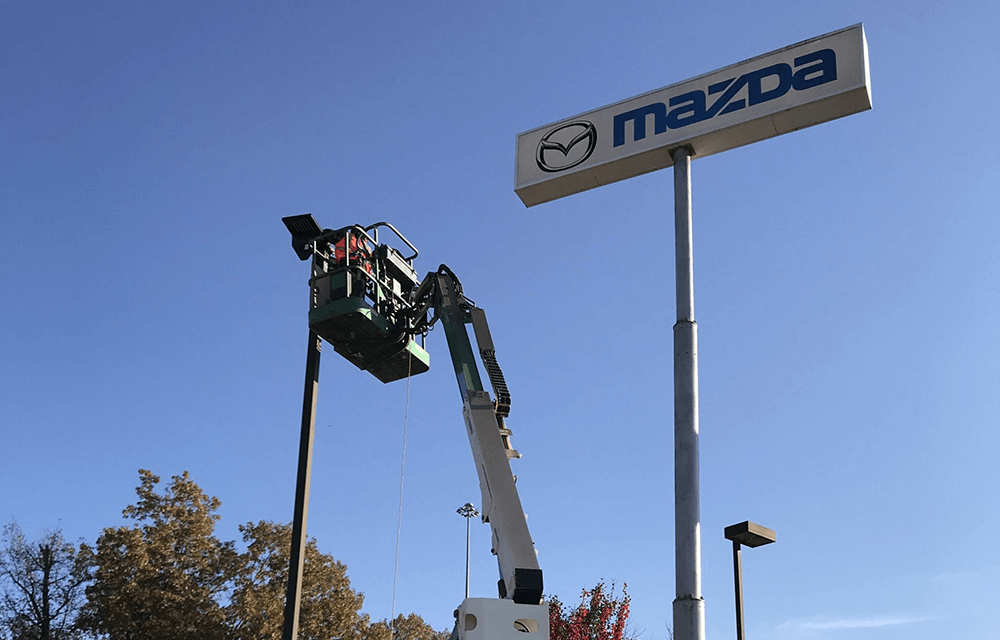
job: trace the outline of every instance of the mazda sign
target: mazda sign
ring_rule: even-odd
[[[671,149],[687,145],[696,157],[707,156],[872,108],[867,45],[861,24],[821,36],[673,85],[521,134],[517,138],[515,191],[527,207],[671,166]]]

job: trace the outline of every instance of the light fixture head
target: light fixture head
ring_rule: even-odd
[[[725,538],[751,548],[757,547],[772,543],[776,541],[776,532],[772,530],[757,524],[750,521],[746,521],[741,523],[732,525],[725,528],[724,532]]]
[[[310,213],[281,218],[283,222],[292,236],[292,246],[301,261],[307,260],[312,254],[309,244],[311,241],[323,234],[323,230],[316,222]]]

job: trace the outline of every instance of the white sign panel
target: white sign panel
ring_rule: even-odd
[[[684,144],[692,149],[695,157],[713,154],[870,109],[871,103],[867,45],[861,24],[809,40],[713,72],[524,133],[517,136],[515,191],[527,207],[671,166],[670,150]]]

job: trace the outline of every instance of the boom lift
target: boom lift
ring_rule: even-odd
[[[335,230],[321,229],[309,213],[282,219],[292,234],[292,245],[301,260],[311,260],[309,327],[354,365],[386,383],[429,371],[430,357],[424,346],[427,333],[439,320],[444,329],[463,405],[463,413],[482,492],[482,519],[492,527],[492,550],[499,563],[498,598],[466,598],[455,612],[456,624],[452,640],[548,640],[548,608],[542,602],[543,584],[542,575],[508,460],[521,456],[510,444],[511,431],[504,424],[510,410],[510,395],[495,356],[495,349],[484,311],[465,296],[460,281],[445,264],[419,280],[412,264],[419,251],[387,221],[366,226],[354,225]],[[471,323],[481,359],[495,398],[484,387],[466,325]],[[380,232],[405,245],[405,253],[380,239]]]

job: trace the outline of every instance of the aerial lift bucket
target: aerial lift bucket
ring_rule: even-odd
[[[385,384],[390,382],[429,371],[430,355],[411,335],[405,333],[394,337],[390,322],[362,298],[352,296],[337,299],[310,311],[309,316],[310,329],[332,345],[336,351],[360,369],[368,371]]]
[[[383,384],[429,371],[429,354],[417,340],[417,333],[411,330],[412,310],[407,297],[419,280],[411,262],[416,255],[416,249],[388,223],[378,223],[366,228],[356,225],[337,230],[320,230],[310,215],[284,219],[293,235],[293,244],[301,259],[313,258],[309,323],[311,330],[332,345],[336,351],[360,369],[369,371]],[[395,248],[378,242],[379,227],[387,227],[415,252],[407,259]]]

